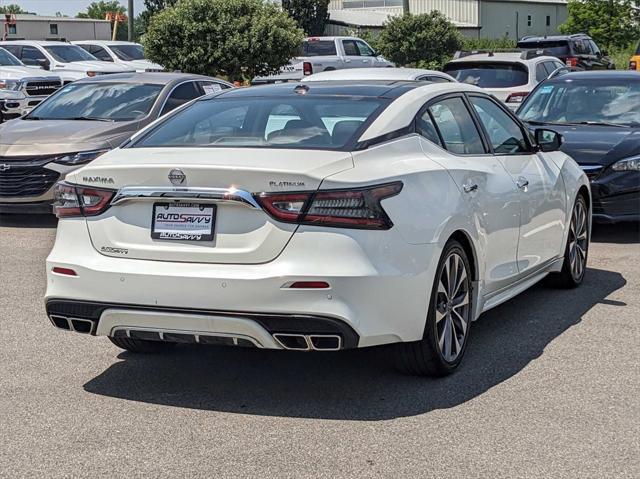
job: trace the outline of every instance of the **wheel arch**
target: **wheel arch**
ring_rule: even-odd
[[[478,281],[479,277],[478,270],[478,260],[474,245],[468,233],[462,229],[458,229],[449,236],[449,240],[453,239],[461,244],[469,260],[473,281]]]

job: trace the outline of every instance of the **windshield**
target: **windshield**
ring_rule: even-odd
[[[561,57],[571,55],[569,45],[567,41],[550,41],[541,40],[539,41],[522,41],[517,44],[518,48],[529,49],[543,49],[545,54]]]
[[[312,97],[297,96],[293,97],[260,98],[256,97],[223,99],[219,98],[198,101],[168,119],[135,143],[134,147],[241,147],[340,150],[353,141],[366,124],[375,117],[385,103],[380,99],[344,97]]]
[[[79,61],[96,61],[97,59],[80,47],[75,45],[55,45],[44,47],[47,52],[53,56],[56,61],[67,63]]]
[[[445,66],[444,71],[460,82],[472,84],[484,88],[505,88],[526,85],[528,82],[528,70],[526,66],[518,63],[499,63],[477,62],[455,62]]]
[[[0,65],[3,66],[21,66],[22,64],[20,61],[6,50],[2,48],[0,48]]]
[[[543,84],[530,95],[517,114],[524,120],[549,123],[608,123],[624,125],[640,125],[640,78],[636,80],[576,80],[553,83]]]
[[[119,59],[124,61],[141,60],[145,59],[142,46],[137,44],[132,44],[128,45],[112,45],[109,47],[115,54]]]
[[[82,119],[116,121],[127,121],[139,119],[147,116],[160,92],[163,85],[137,84],[125,83],[121,84],[100,82],[101,83],[72,83],[44,101],[29,114],[25,119],[51,120],[56,119]]]

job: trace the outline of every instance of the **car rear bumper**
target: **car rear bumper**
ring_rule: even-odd
[[[156,336],[167,332],[188,335],[231,336],[248,340],[259,347],[281,349],[281,343],[272,335],[276,333],[329,334],[341,336],[341,348],[367,346],[420,339],[423,334],[429,295],[439,256],[439,246],[435,244],[407,245],[393,229],[386,232],[366,232],[370,234],[387,234],[387,253],[380,254],[381,243],[375,247],[380,257],[373,261],[365,250],[367,242],[357,239],[361,231],[339,230],[335,232],[317,227],[296,233],[280,256],[266,264],[207,264],[141,260],[103,256],[91,244],[84,219],[65,219],[59,222],[58,235],[65,241],[57,241],[47,261],[47,307],[50,315],[55,305],[76,303],[81,311],[62,311],[61,316],[87,318],[96,321],[92,334],[112,336],[119,330],[149,331]],[[330,285],[325,289],[294,289],[289,286],[298,281],[324,281]],[[69,276],[51,272],[54,267],[72,268],[78,276]]]

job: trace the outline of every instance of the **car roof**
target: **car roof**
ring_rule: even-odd
[[[97,76],[89,78],[84,78],[73,83],[110,83],[114,82],[123,83],[137,83],[166,85],[175,82],[191,80],[212,80],[218,82],[224,83],[230,86],[232,85],[221,79],[194,74],[171,72],[159,72],[139,73],[132,72],[128,73],[121,73]]]
[[[557,57],[546,55],[535,56],[528,59],[521,58],[522,52],[484,52],[480,53],[476,53],[464,56],[450,61],[449,63],[479,62],[488,63],[504,62],[528,64],[534,62],[555,60],[560,61]]]
[[[255,86],[248,88],[241,88],[233,90],[227,90],[216,97],[256,97],[285,96],[299,94],[310,95],[339,96],[352,97],[350,96],[377,98],[396,98],[419,86],[423,86],[429,83],[401,80],[338,80],[334,81],[300,82],[293,82]]]
[[[450,75],[439,71],[411,68],[355,68],[320,72],[312,75],[303,79],[303,82],[309,82],[333,80],[415,80],[417,77],[425,75],[432,75],[446,78],[455,81]]]
[[[589,70],[585,71],[574,71],[561,74],[545,81],[548,82],[562,82],[580,80],[584,80],[588,81],[595,80],[607,80],[616,79],[621,80],[640,81],[640,73],[632,70]]]
[[[29,40],[9,40],[7,41],[0,42],[0,45],[10,45],[14,44],[19,45],[36,45],[44,46],[67,45],[73,45],[69,42],[57,41]]]
[[[126,45],[141,45],[135,42],[121,41],[101,40],[82,40],[80,41],[72,41],[71,44],[81,44],[104,45],[109,46]]]
[[[520,39],[517,43],[524,42],[530,42],[553,41],[559,41],[575,39],[588,38],[592,38],[588,35],[583,33],[577,33],[579,34],[565,35],[543,36],[527,36]]]

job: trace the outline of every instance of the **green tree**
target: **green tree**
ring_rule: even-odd
[[[126,14],[127,10],[124,6],[120,4],[118,0],[114,0],[106,1],[103,0],[94,2],[89,5],[86,12],[77,13],[76,18],[87,18],[104,20],[108,12],[116,12]],[[128,26],[126,22],[118,24],[116,40],[127,40],[128,36]]]
[[[181,70],[187,72],[227,77],[231,80],[242,80],[274,72],[287,63],[298,51],[303,38],[303,32],[290,17],[276,5],[258,0],[182,0],[173,7],[166,8],[153,16],[143,39],[146,54],[149,59],[163,65],[169,70]]]
[[[294,19],[307,35],[313,36],[322,35],[326,24],[329,19],[328,9],[329,5],[329,0],[282,0],[282,8]]]
[[[624,48],[640,37],[640,31],[637,12],[634,8],[636,0],[570,0],[568,6],[568,18],[566,22],[559,26],[559,30],[564,34],[587,33],[600,45],[605,45],[608,49],[615,48]]]
[[[6,6],[0,6],[0,14],[4,14],[8,13],[13,14],[25,14],[29,13],[21,8],[19,5],[15,4],[10,4]]]
[[[438,68],[448,61],[451,55],[462,47],[463,39],[458,30],[448,18],[438,11],[434,10],[427,14],[412,15],[408,14],[391,18],[385,25],[376,43],[379,50],[388,59],[401,66],[410,66],[428,68]]]
[[[145,10],[137,17],[139,22],[138,24],[141,32],[144,33],[148,27],[151,17],[168,7],[172,7],[176,4],[178,0],[144,0]],[[138,27],[136,27],[136,31],[138,31]]]

